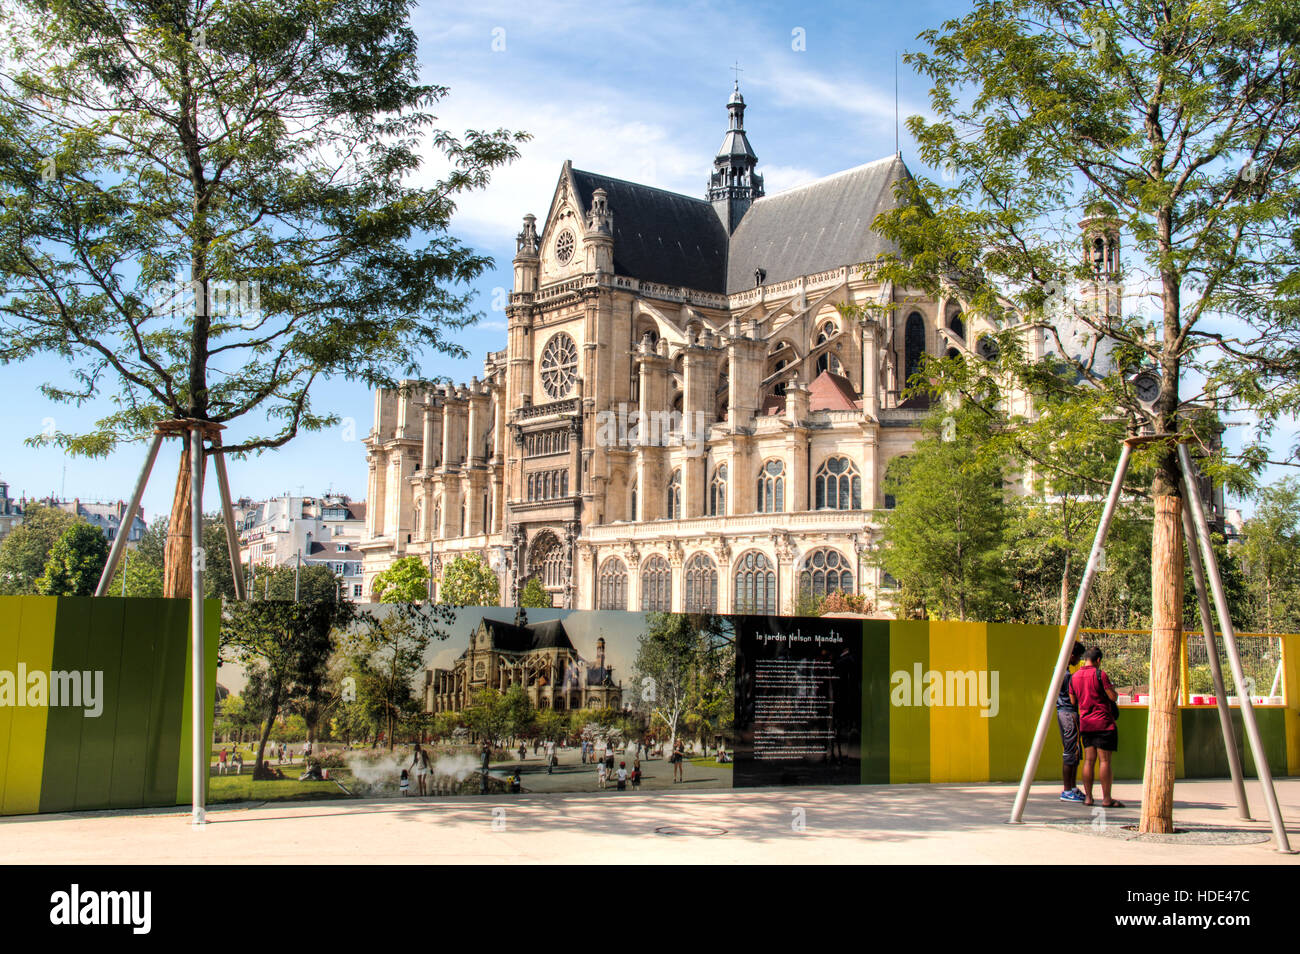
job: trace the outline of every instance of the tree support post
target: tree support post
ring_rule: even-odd
[[[202,828],[205,823],[205,796],[209,759],[209,742],[205,737],[205,717],[208,700],[206,691],[204,641],[204,599],[203,578],[205,563],[203,547],[202,502],[204,470],[203,428],[196,424],[191,431],[191,608],[192,630],[191,662],[192,694],[192,806],[191,823],[194,828]]]
[[[1178,454],[1186,492],[1192,511],[1203,563],[1207,572],[1234,681],[1238,694],[1242,719],[1268,810],[1278,851],[1289,853],[1291,849],[1274,787],[1271,771],[1259,731],[1250,694],[1254,686],[1245,677],[1217,561],[1213,552],[1209,527],[1196,479],[1197,474],[1186,445],[1179,443]]]
[[[1183,511],[1183,524],[1188,556],[1197,597],[1203,633],[1223,736],[1240,819],[1252,820],[1244,784],[1241,757],[1236,741],[1220,662],[1214,635],[1214,628],[1206,585],[1205,573],[1196,542],[1198,537],[1193,521],[1190,504]],[[1186,478],[1184,478],[1184,498],[1190,500]]]

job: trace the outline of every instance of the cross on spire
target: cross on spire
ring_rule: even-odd
[[[738,59],[735,64],[730,68],[735,75],[734,81],[737,88],[738,88],[739,75],[744,71],[738,66]]]

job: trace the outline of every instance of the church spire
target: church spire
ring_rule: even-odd
[[[762,176],[754,172],[758,159],[744,131],[744,116],[745,104],[737,79],[727,105],[729,116],[729,127],[714,162],[707,195],[729,233],[733,233],[754,199],[764,196]]]

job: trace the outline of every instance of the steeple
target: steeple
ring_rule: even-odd
[[[729,116],[729,127],[714,162],[714,170],[710,178],[707,198],[713,205],[729,234],[734,232],[741,219],[754,200],[764,195],[762,176],[754,172],[757,162],[757,157],[747,138],[743,124],[745,105],[737,80],[727,104]]]

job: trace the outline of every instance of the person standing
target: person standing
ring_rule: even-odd
[[[684,742],[679,738],[673,742],[671,760],[674,770],[674,782],[684,782]]]
[[[1099,666],[1103,655],[1101,649],[1094,646],[1083,653],[1083,664],[1071,677],[1070,687],[1071,697],[1079,712],[1081,741],[1084,750],[1082,779],[1084,794],[1084,805],[1094,805],[1093,793],[1094,773],[1100,777],[1104,808],[1124,808],[1124,804],[1111,797],[1113,774],[1111,758],[1118,746],[1117,727],[1118,708],[1115,704],[1118,695],[1108,676]]]
[[[421,796],[427,796],[427,779],[430,769],[428,754],[417,741],[415,744],[411,766],[415,772],[419,794]]]
[[[1079,711],[1071,696],[1072,672],[1067,671],[1060,688],[1056,705],[1058,726],[1063,746],[1062,767],[1063,788],[1059,799],[1063,801],[1083,802],[1086,795],[1075,785],[1080,754],[1079,723]],[[1075,641],[1068,665],[1072,671],[1078,664],[1085,650],[1084,644]]]

